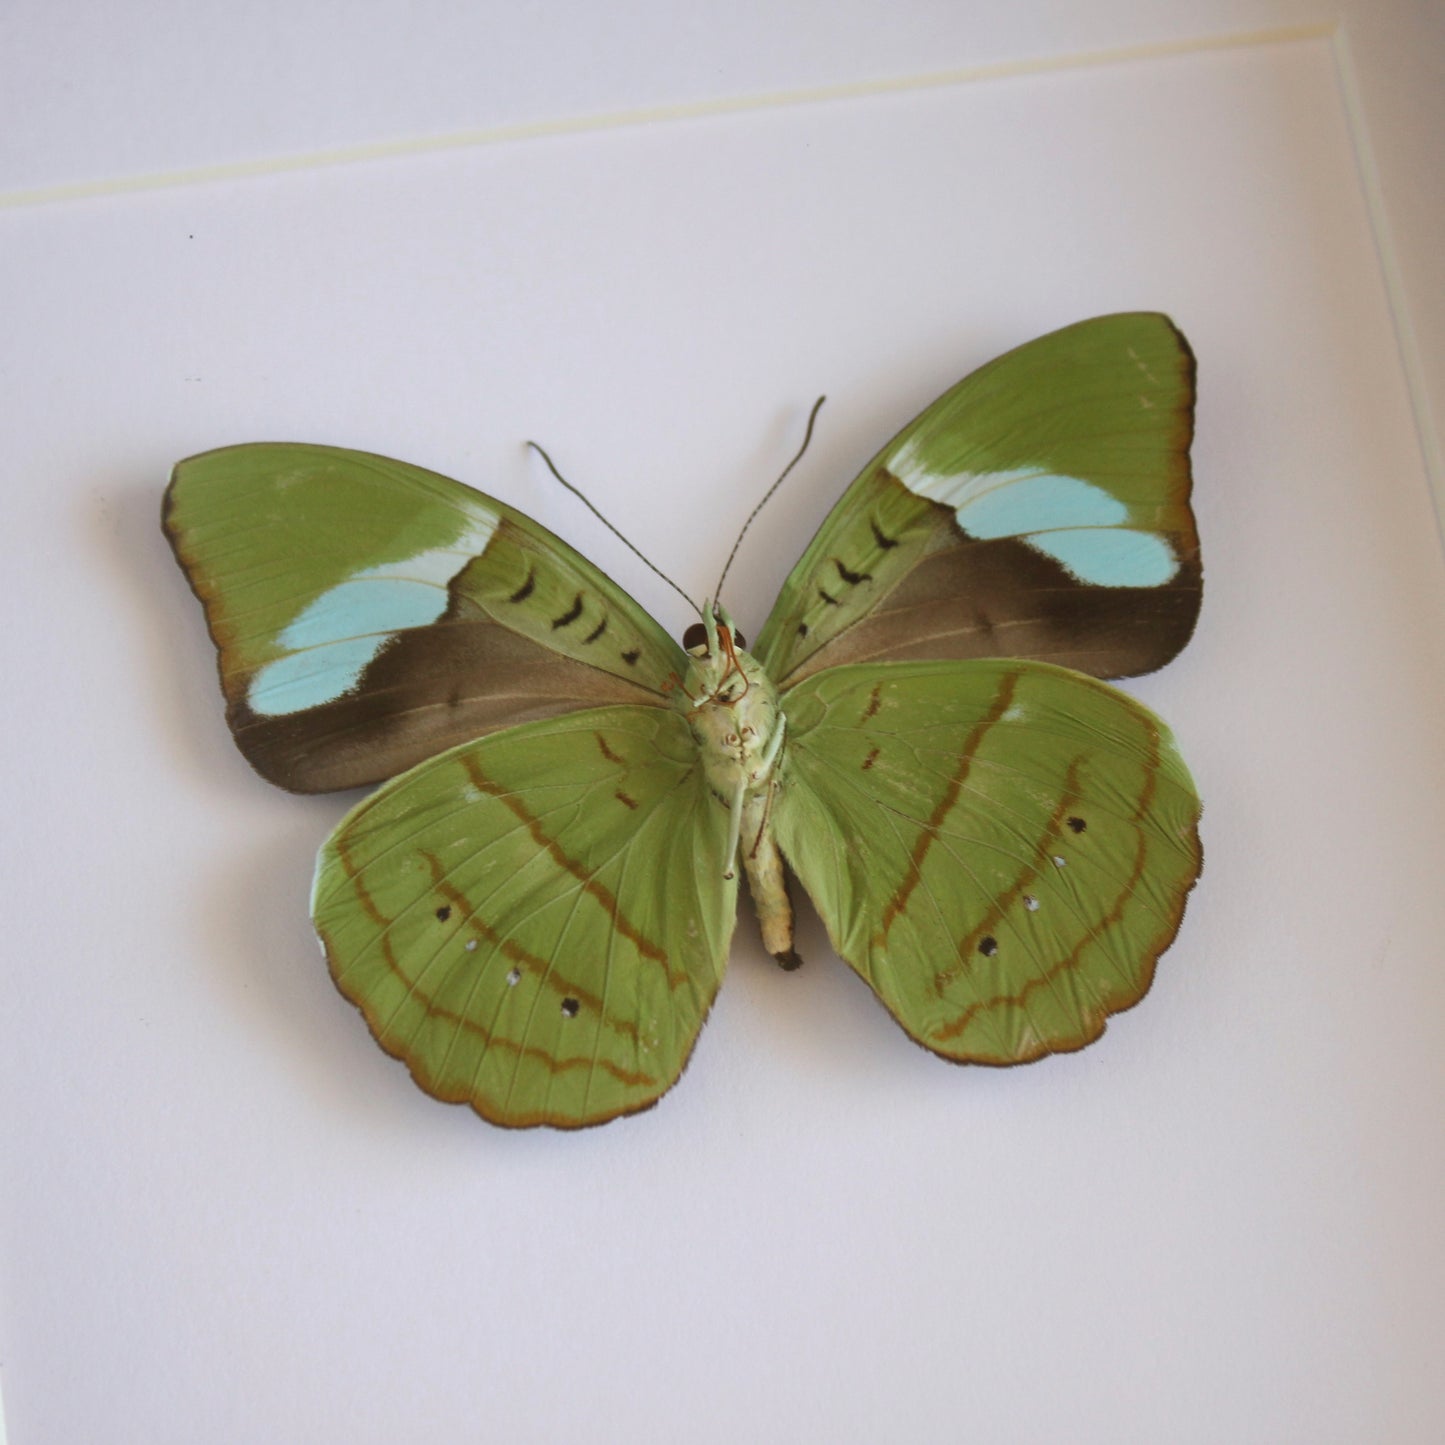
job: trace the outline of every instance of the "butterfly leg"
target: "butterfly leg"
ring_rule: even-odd
[[[740,841],[744,807],[744,798],[747,781],[746,776],[740,774],[736,782],[729,805],[729,832],[725,855],[728,864],[723,878],[730,880],[735,876],[737,855]]]

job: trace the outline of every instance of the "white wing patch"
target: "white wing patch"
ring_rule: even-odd
[[[925,466],[910,438],[884,464],[914,494],[953,508],[958,525],[970,536],[982,539],[1018,538],[1061,564],[1078,581],[1096,586],[1151,587],[1167,583],[1178,571],[1178,560],[1168,540],[1155,532],[1130,526],[1128,506],[1104,489],[1083,479],[1037,467],[985,472],[938,473]]]
[[[251,679],[246,698],[253,712],[265,716],[289,715],[335,701],[355,687],[365,669],[397,632],[437,622],[448,606],[448,585],[474,557],[484,552],[500,520],[488,509],[473,507],[464,532],[449,546],[428,549],[411,557],[361,570],[317,597],[280,632],[277,643],[288,652],[260,668]]]

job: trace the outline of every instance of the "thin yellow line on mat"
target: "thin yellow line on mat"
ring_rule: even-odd
[[[0,193],[0,208],[13,208],[240,179],[568,135],[893,94],[1177,56],[1328,38],[1334,33],[1334,24],[1317,24],[1129,45],[1058,55],[999,61],[909,76],[856,81],[479,128],[433,136],[365,143],[271,158],[244,160],[105,179],[52,185]]]

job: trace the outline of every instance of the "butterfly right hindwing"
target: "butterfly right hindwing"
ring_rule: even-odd
[[[827,926],[833,944],[919,1044],[952,1059],[1005,1065],[1082,1047],[1101,1033],[1107,1016],[1133,1005],[1149,987],[1157,958],[1173,940],[1200,866],[1198,797],[1166,726],[1122,692],[1076,672],[1022,660],[854,665],[829,670],[797,685],[788,697],[789,754],[772,809],[778,844]]]

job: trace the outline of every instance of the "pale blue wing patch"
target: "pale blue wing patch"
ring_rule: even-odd
[[[912,440],[905,442],[884,464],[914,494],[953,508],[958,525],[970,536],[984,540],[1016,537],[1060,563],[1076,580],[1090,585],[1120,587],[1155,587],[1170,581],[1178,571],[1178,560],[1170,543],[1157,533],[1129,526],[1129,508],[1104,488],[1083,479],[1035,467],[983,472],[936,473],[923,463]]]
[[[290,715],[336,700],[354,687],[365,669],[392,635],[385,633],[375,636],[345,638],[288,654],[264,666],[252,677],[246,699],[253,712],[265,716]]]
[[[292,714],[338,700],[354,688],[367,667],[398,631],[429,625],[442,617],[449,603],[448,586],[473,558],[483,553],[500,520],[496,513],[474,506],[466,528],[452,545],[426,550],[411,557],[362,569],[314,599],[281,632],[276,641],[287,653],[261,667],[250,680],[246,700],[253,711],[266,717]]]
[[[1169,582],[1178,572],[1178,561],[1170,544],[1158,534],[1126,528],[1103,528],[1095,527],[1028,534],[1023,539],[1037,550],[1051,556],[1079,581],[1100,586],[1157,587]]]

